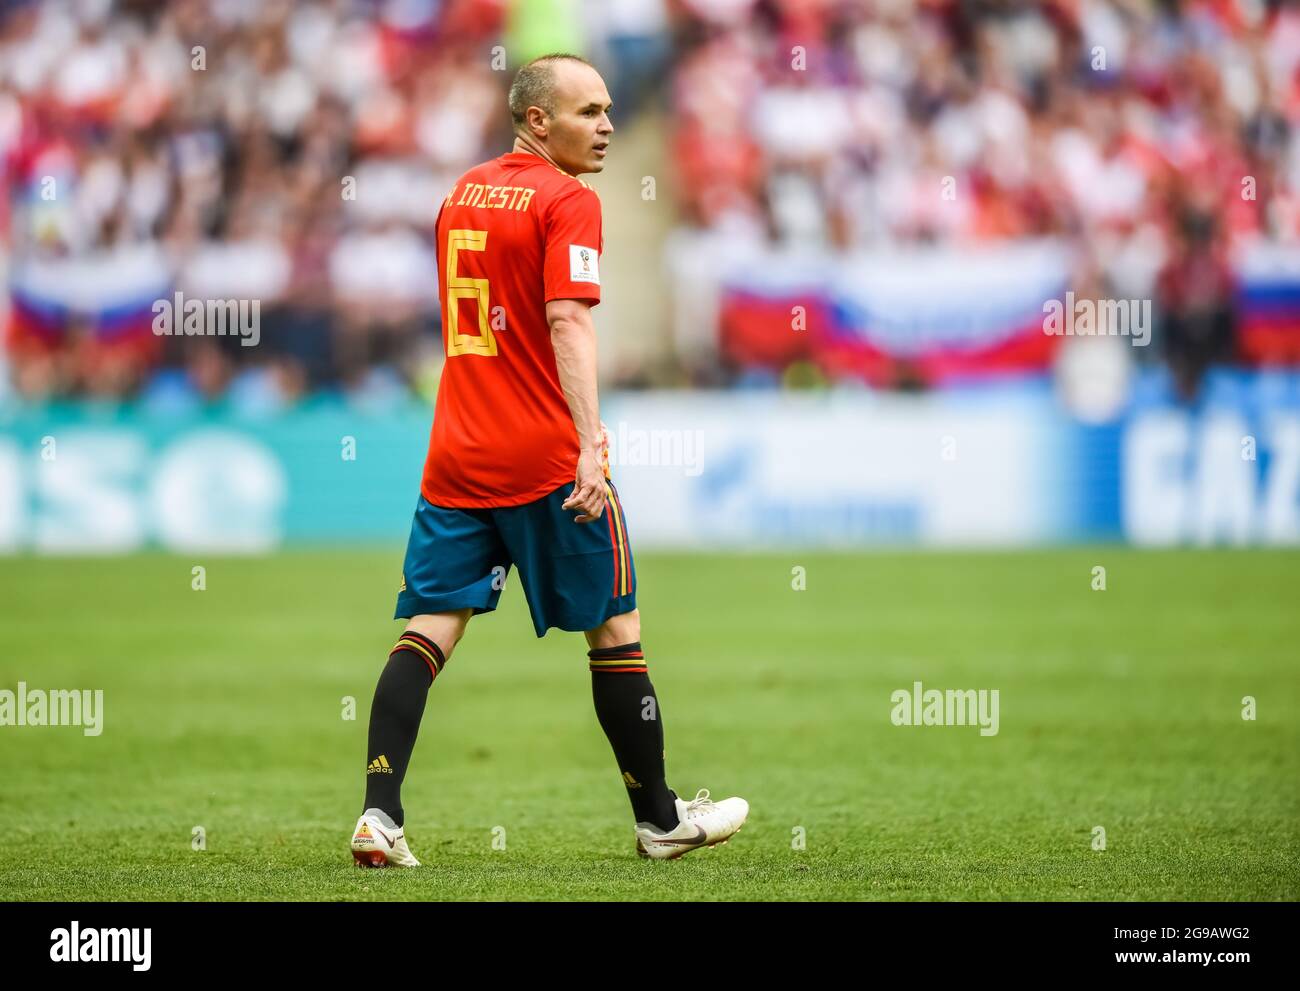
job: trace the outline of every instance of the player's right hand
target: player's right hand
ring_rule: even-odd
[[[575,523],[589,523],[600,519],[604,511],[606,498],[604,469],[593,452],[584,451],[579,454],[574,490],[561,506],[564,510],[577,509],[580,513],[575,519]]]

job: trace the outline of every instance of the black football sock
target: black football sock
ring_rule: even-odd
[[[446,662],[442,651],[431,639],[413,631],[405,631],[398,640],[378,681],[371,710],[369,726],[365,809],[378,808],[390,815],[399,827],[404,826],[404,814],[401,805],[400,790],[416,740],[429,688]]]
[[[673,794],[665,784],[664,739],[662,716],[646,667],[640,642],[589,651],[589,665],[592,675],[593,698],[598,719],[612,747],[630,799],[636,821],[651,823],[661,830],[672,831],[679,823]]]

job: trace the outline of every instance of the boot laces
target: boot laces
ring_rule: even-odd
[[[710,794],[708,789],[702,788],[697,793],[694,799],[689,802],[686,806],[687,813],[698,812],[708,812],[715,805],[709,796]]]

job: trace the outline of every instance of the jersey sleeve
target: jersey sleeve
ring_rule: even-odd
[[[600,202],[594,190],[575,183],[572,190],[567,190],[553,201],[546,220],[544,256],[544,284],[545,302],[557,299],[582,299],[594,306],[600,302],[599,256],[604,244]]]

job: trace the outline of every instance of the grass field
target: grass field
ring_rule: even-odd
[[[144,556],[122,559],[0,559],[0,688],[103,688],[103,735],[87,738],[78,727],[0,727],[0,899],[1298,899],[1300,886],[1300,554],[1276,552],[1142,552],[1111,547],[1008,554],[641,556],[638,561],[644,645],[664,716],[670,784],[689,798],[700,787],[751,801],[749,825],[731,844],[665,864],[636,858],[625,791],[592,710],[583,638],[555,631],[536,641],[514,576],[497,615],[477,618],[432,693],[404,795],[409,840],[425,869],[368,872],[352,867],[346,844],[361,804],[370,693],[399,626],[390,622],[400,551],[361,552],[298,552],[265,559]],[[1000,732],[985,738],[973,727],[892,725],[890,694],[919,680],[928,688],[999,689]],[[192,565],[206,567],[206,591],[191,590]],[[1107,591],[1090,589],[1093,566],[1106,567]],[[791,589],[793,566],[806,568],[806,590]],[[1242,720],[1245,695],[1256,698],[1257,719]],[[342,719],[344,696],[356,697],[355,720]],[[193,827],[205,829],[206,850],[192,850]],[[1106,850],[1093,850],[1094,826],[1105,828]]]

